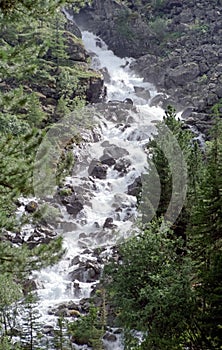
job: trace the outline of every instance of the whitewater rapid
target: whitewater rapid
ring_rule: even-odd
[[[66,211],[65,207],[60,207],[63,216],[61,220],[70,224],[71,230],[63,230],[60,226],[56,232],[63,236],[66,253],[59,263],[52,267],[43,270],[35,274],[38,285],[38,293],[40,301],[41,319],[44,324],[55,324],[55,317],[48,313],[49,308],[71,300],[77,303],[83,298],[88,298],[97,281],[93,282],[75,281],[79,285],[80,291],[78,298],[75,296],[73,282],[70,278],[70,273],[75,268],[71,263],[74,258],[79,256],[82,261],[93,258],[90,254],[90,250],[94,249],[99,246],[107,249],[131,234],[138,216],[137,205],[137,200],[135,196],[128,194],[128,187],[143,173],[147,173],[147,156],[145,146],[155,129],[155,122],[163,119],[164,111],[159,107],[150,107],[149,103],[151,98],[157,93],[154,86],[146,82],[130,70],[129,63],[133,60],[129,58],[120,58],[115,55],[100,38],[84,30],[82,36],[85,47],[92,57],[92,68],[99,70],[104,73],[107,90],[107,114],[97,112],[95,125],[99,134],[98,140],[86,143],[74,151],[75,163],[72,176],[66,177],[66,185],[84,189],[88,188],[87,199],[80,213],[74,218]],[[89,166],[94,159],[99,160],[106,152],[117,152],[117,161],[122,158],[128,165],[127,170],[124,174],[120,174],[113,165],[108,167],[106,177],[102,179],[98,178],[92,178],[89,173]],[[118,107],[118,101],[125,101],[129,98],[128,103],[133,104],[119,121],[117,112],[109,112]],[[119,337],[115,343],[105,342],[106,349],[123,350]],[[104,222],[111,217],[114,230],[104,229]],[[138,91],[143,92],[147,93],[148,98],[141,97]],[[85,252],[87,247],[89,252]]]

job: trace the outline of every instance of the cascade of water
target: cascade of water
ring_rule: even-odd
[[[62,233],[64,237],[64,246],[68,250],[63,259],[55,266],[43,270],[36,275],[39,285],[40,308],[42,313],[42,318],[44,323],[54,322],[54,316],[48,315],[48,309],[57,304],[71,300],[77,303],[83,298],[88,298],[97,280],[88,280],[86,275],[81,276],[78,281],[76,272],[74,280],[70,278],[70,272],[78,268],[72,262],[76,256],[78,262],[91,264],[96,262],[96,258],[90,254],[90,249],[100,246],[108,248],[115,244],[119,239],[128,236],[137,217],[136,196],[129,192],[129,187],[142,173],[146,172],[147,164],[147,157],[144,146],[148,141],[154,129],[154,121],[163,119],[163,109],[149,106],[149,96],[155,96],[155,89],[150,83],[144,83],[142,78],[135,75],[129,68],[128,63],[130,58],[121,59],[117,57],[110,51],[102,40],[89,32],[83,32],[83,39],[86,49],[92,53],[92,67],[103,71],[106,76],[106,82],[109,101],[117,100],[122,101],[129,97],[133,102],[134,106],[129,108],[127,102],[125,114],[121,112],[121,120],[118,119],[118,112],[112,118],[110,109],[114,108],[118,111],[118,104],[107,104],[108,113],[100,113],[100,133],[99,140],[87,144],[78,150],[78,155],[72,177],[67,177],[66,182],[69,186],[78,187],[87,197],[82,210],[75,218],[63,209],[64,216],[63,220],[71,224],[75,228]],[[90,175],[89,168],[94,160],[100,160],[104,156],[108,158],[114,158],[113,163],[104,165],[106,173],[103,177],[94,176]],[[109,341],[105,341],[106,349],[122,350],[120,336],[116,341],[110,345]],[[78,287],[78,294],[74,289],[74,285]],[[121,167],[122,161],[122,172],[117,166]],[[124,110],[124,103],[120,106]],[[87,161],[83,162],[84,157]]]

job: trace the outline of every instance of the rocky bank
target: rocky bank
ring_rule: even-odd
[[[155,84],[160,94],[150,103],[160,105],[164,108],[169,104],[173,105],[177,110],[184,110],[183,117],[187,119],[188,123],[195,125],[202,132],[207,135],[215,115],[222,116],[222,65],[221,61],[222,55],[222,4],[221,0],[200,0],[196,2],[189,0],[157,0],[136,1],[94,0],[91,5],[81,10],[79,14],[74,17],[80,27],[90,30],[102,37],[113,51],[120,56],[130,56],[136,58],[130,66],[148,81]]]

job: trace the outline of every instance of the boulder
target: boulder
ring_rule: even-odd
[[[67,53],[70,60],[74,61],[87,62],[87,59],[89,56],[82,43],[75,35],[68,31],[65,31],[63,35],[64,39],[64,43],[65,49]]]
[[[70,196],[62,196],[61,199],[62,204],[65,205],[66,208],[68,213],[74,216],[76,216],[83,208],[83,204],[81,200],[77,197],[75,193],[74,193]],[[68,227],[69,229],[69,224]]]
[[[109,217],[108,219],[107,217],[104,223],[103,228],[106,229],[104,228],[112,229],[117,227],[118,226],[113,223],[113,218]]]
[[[105,179],[106,177],[108,168],[106,164],[102,164],[101,162],[94,159],[95,160],[92,160],[89,166],[88,171],[89,176],[91,176],[95,178],[101,179]]]
[[[137,96],[143,99],[148,101],[149,100],[151,96],[149,90],[146,89],[142,87],[134,86],[134,90]]]
[[[103,339],[109,342],[115,342],[117,339],[116,335],[112,333],[108,332],[107,331],[103,337]]]
[[[127,173],[127,171],[131,164],[131,161],[129,159],[123,158],[121,159],[119,159],[116,163],[114,167],[114,170],[118,171],[122,176]]]
[[[34,201],[30,201],[30,202],[26,204],[25,209],[27,212],[31,213],[35,212],[38,208],[38,203]]]
[[[71,204],[67,204],[66,207],[68,213],[74,216],[78,216],[77,215],[83,208],[83,204],[78,200],[77,200]]]
[[[183,86],[185,85],[189,82],[197,78],[200,73],[199,66],[198,64],[194,62],[189,62],[191,63],[186,63],[168,71],[168,72],[165,76],[165,86],[166,88],[170,88],[178,86]]]
[[[111,145],[108,143],[108,144],[103,146],[107,147],[104,149],[102,157],[100,159],[101,162],[110,166],[115,164],[118,159],[123,157],[124,156],[129,154],[129,152],[125,149],[115,145]]]
[[[99,279],[101,270],[100,266],[95,262],[94,262],[89,261],[85,262],[83,266],[80,266],[76,269],[69,273],[69,277],[70,277],[72,281],[78,280],[80,282],[94,282]]]
[[[104,82],[102,74],[97,76],[91,76],[88,81],[88,87],[86,91],[86,99],[91,103],[97,103],[104,99],[106,96],[106,90],[104,86]]]
[[[134,196],[138,196],[140,194],[142,186],[142,181],[140,176],[136,178],[133,183],[128,186],[128,191],[126,192],[130,195]]]

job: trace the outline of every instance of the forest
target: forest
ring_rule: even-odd
[[[146,146],[150,167],[146,179],[146,184],[155,181],[156,169],[161,188],[160,201],[151,221],[147,219],[153,210],[152,202],[156,194],[152,186],[143,187],[144,197],[141,192],[137,195],[138,204],[143,207],[141,218],[137,225],[139,233],[117,245],[118,259],[110,258],[104,266],[96,296],[100,299],[97,306],[93,297],[87,314],[76,314],[76,319],[69,321],[64,316],[58,317],[57,326],[48,336],[38,319],[37,295],[27,283],[29,274],[58,262],[64,253],[62,236],[54,237],[41,244],[32,245],[15,239],[23,224],[35,223],[36,227],[46,220],[53,222],[57,212],[53,206],[42,204],[37,211],[29,207],[30,216],[20,217],[16,214],[19,199],[34,196],[32,178],[36,153],[44,137],[53,124],[73,111],[79,111],[90,103],[88,82],[100,78],[99,73],[89,69],[90,59],[85,52],[80,38],[66,33],[64,16],[61,10],[63,6],[71,6],[77,13],[83,6],[91,4],[86,0],[39,0],[34,2],[29,0],[0,1],[0,194],[0,350],[64,350],[79,349],[74,344],[86,345],[95,350],[104,350],[103,337],[109,327],[107,306],[115,315],[115,326],[122,330],[125,349],[140,350],[177,350],[181,349],[198,350],[222,350],[222,258],[221,254],[222,230],[222,141],[221,100],[211,106],[209,113],[213,124],[204,145],[198,143],[191,129],[177,117],[175,109],[171,106],[166,107],[163,121],[156,124],[157,132]],[[171,200],[173,185],[172,179],[179,170],[176,163],[171,165],[166,154],[176,149],[178,143],[187,167],[186,196],[179,214],[173,223],[167,216],[167,209]],[[56,176],[58,188],[73,167],[74,161],[71,150],[81,143],[81,136],[75,133],[71,148],[67,146],[60,160]],[[73,64],[70,52],[67,48],[67,42],[78,48],[78,64]],[[161,136],[165,125],[173,136],[168,143]],[[175,206],[181,193],[175,193]]]

